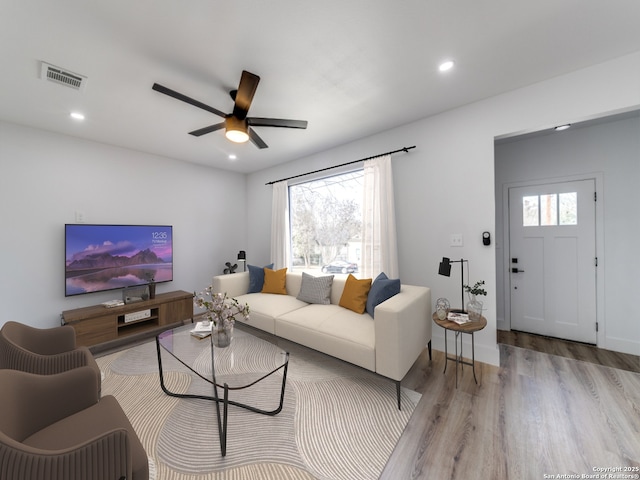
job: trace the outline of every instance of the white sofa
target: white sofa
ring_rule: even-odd
[[[432,329],[430,288],[402,284],[400,293],[375,306],[374,319],[367,313],[360,314],[338,305],[347,279],[339,276],[334,277],[331,289],[330,304],[326,305],[306,303],[296,298],[301,288],[302,274],[286,272],[286,295],[265,293],[249,293],[249,272],[216,276],[213,280],[213,291],[227,294],[250,306],[250,317],[246,324],[330,355],[377,373],[396,382],[399,409],[400,405],[400,382],[426,346],[431,359],[431,339]]]

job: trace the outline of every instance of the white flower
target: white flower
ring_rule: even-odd
[[[249,306],[246,304],[242,304],[234,298],[229,298],[226,293],[214,293],[212,284],[198,295],[194,293],[194,305],[201,309],[206,310],[204,317],[212,322],[216,328],[227,328],[233,326],[236,315],[242,315],[245,320],[249,320]]]

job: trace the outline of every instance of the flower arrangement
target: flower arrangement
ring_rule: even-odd
[[[470,294],[471,295],[479,295],[486,296],[487,294],[486,290],[481,287],[485,284],[484,280],[482,280],[477,282],[471,287],[468,285],[464,285],[464,290]]]
[[[237,299],[228,297],[226,293],[214,293],[211,285],[199,294],[194,293],[194,303],[196,307],[206,310],[204,317],[206,320],[211,321],[216,329],[228,329],[234,325],[236,315],[242,315],[246,321],[249,319],[249,314],[250,310],[248,304],[241,304]]]
[[[484,279],[475,283],[472,287],[468,285],[464,285],[464,290],[469,294],[471,299],[467,305],[467,310],[469,317],[470,321],[479,321],[481,317],[483,308],[483,303],[476,299],[476,295],[480,295],[484,296],[488,294],[487,293],[483,286],[485,284]]]

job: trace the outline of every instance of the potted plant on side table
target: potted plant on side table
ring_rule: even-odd
[[[483,287],[485,283],[484,280],[482,280],[475,283],[472,287],[468,285],[464,285],[464,290],[469,294],[470,298],[469,302],[467,304],[467,311],[470,321],[479,321],[482,314],[483,308],[483,303],[476,298],[479,295],[484,296],[488,295],[486,291]]]

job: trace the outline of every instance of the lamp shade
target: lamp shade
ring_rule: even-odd
[[[248,128],[245,120],[241,120],[234,117],[228,117],[225,121],[225,136],[230,140],[236,143],[243,143],[249,141]]]
[[[440,262],[439,267],[438,274],[441,275],[449,277],[450,275],[451,270],[451,266],[450,259],[446,257],[443,257],[442,261]]]
[[[241,251],[238,252],[237,259],[240,260],[246,260],[246,252],[241,250]]]

